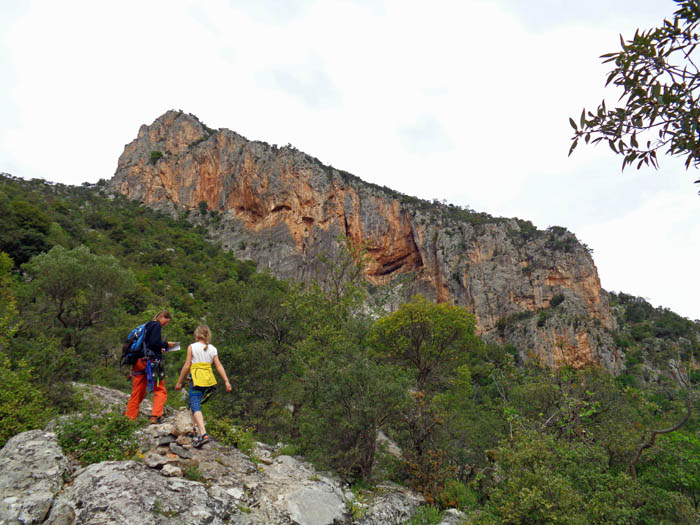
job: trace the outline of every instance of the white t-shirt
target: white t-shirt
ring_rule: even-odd
[[[195,342],[190,345],[192,349],[192,363],[213,363],[214,357],[218,354],[217,350],[215,346],[211,344],[209,344],[206,351],[204,349],[206,344],[199,342]]]

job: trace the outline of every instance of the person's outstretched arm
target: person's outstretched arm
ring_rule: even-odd
[[[190,344],[187,349],[187,353],[186,360],[181,370],[180,375],[176,384],[175,390],[182,390],[182,383],[187,373],[189,372],[192,360],[192,349]]]
[[[224,379],[225,383],[226,391],[229,392],[233,389],[227,377],[225,370],[218,357],[218,355],[215,355],[213,361],[220,376]]]

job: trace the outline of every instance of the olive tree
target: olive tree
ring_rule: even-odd
[[[56,246],[48,252],[36,256],[22,266],[30,280],[29,287],[36,316],[33,320],[38,323],[45,323],[48,328],[57,324],[66,347],[75,346],[79,343],[86,330],[104,323],[118,303],[133,286],[133,278],[130,271],[122,267],[114,257],[93,254],[87,247],[81,246],[71,250]]]

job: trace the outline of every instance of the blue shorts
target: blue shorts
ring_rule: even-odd
[[[189,391],[189,403],[191,411],[194,413],[202,410],[200,405],[208,400],[210,396],[214,393],[215,387],[197,387],[191,385]]]

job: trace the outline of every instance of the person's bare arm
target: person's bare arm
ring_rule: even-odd
[[[226,391],[229,392],[233,389],[227,377],[225,370],[218,357],[218,355],[215,355],[213,360],[215,365],[218,372],[225,382]]]
[[[192,360],[192,349],[190,344],[187,349],[187,353],[186,360],[181,370],[180,375],[177,382],[175,386],[175,390],[182,390],[182,383],[187,373],[189,372]]]

